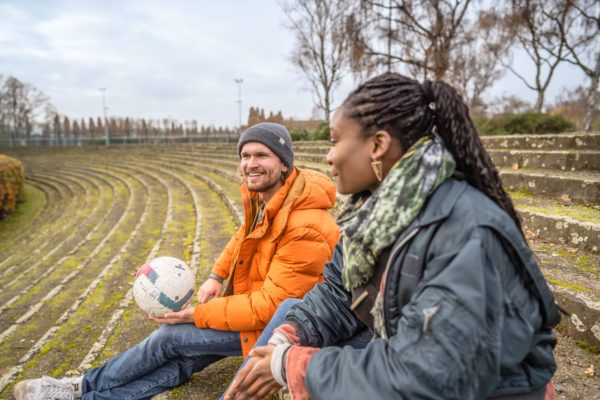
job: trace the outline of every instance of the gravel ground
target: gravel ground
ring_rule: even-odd
[[[557,394],[556,398],[562,400],[600,400],[600,354],[596,354],[580,347],[571,339],[558,330],[557,332],[558,342],[555,351],[555,357],[557,362],[558,368],[553,379],[555,383]]]

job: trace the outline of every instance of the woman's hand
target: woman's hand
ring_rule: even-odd
[[[149,315],[149,318],[156,322],[163,324],[169,324],[194,323],[194,307],[190,307],[177,312],[173,312],[165,313],[163,317],[156,317]]]
[[[220,292],[222,287],[222,283],[220,283],[216,280],[212,278],[208,278],[200,287],[197,294],[198,303],[204,303],[212,297],[216,297]]]
[[[275,393],[280,389],[280,385],[274,379],[271,372],[271,358],[273,350],[275,346],[269,346],[257,347],[250,352],[250,358],[241,370],[236,375],[231,385],[224,396],[225,400],[263,399]]]

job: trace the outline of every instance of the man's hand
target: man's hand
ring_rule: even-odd
[[[224,396],[225,400],[263,399],[277,392],[281,387],[274,379],[271,372],[271,357],[275,346],[269,345],[270,346],[257,347],[250,352],[251,357],[241,370],[237,373],[231,385]]]
[[[190,307],[177,312],[173,312],[165,313],[163,317],[158,317],[150,316],[148,317],[158,323],[165,324],[169,324],[194,323],[194,307]]]
[[[212,278],[208,278],[200,287],[197,294],[198,303],[204,303],[208,301],[212,297],[216,297],[220,292],[222,287],[222,283],[220,283],[216,280]]]

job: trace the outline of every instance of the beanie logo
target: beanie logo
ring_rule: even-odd
[[[281,145],[285,145],[285,140],[283,138],[279,138],[279,141]]]

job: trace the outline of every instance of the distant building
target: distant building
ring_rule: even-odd
[[[298,130],[309,131],[318,127],[323,121],[321,120],[296,120],[291,118],[287,119],[284,118],[281,111],[279,111],[275,114],[271,111],[268,116],[265,116],[264,109],[257,107],[250,107],[247,126],[251,126],[261,122],[272,122],[279,123],[285,126],[290,130]]]

